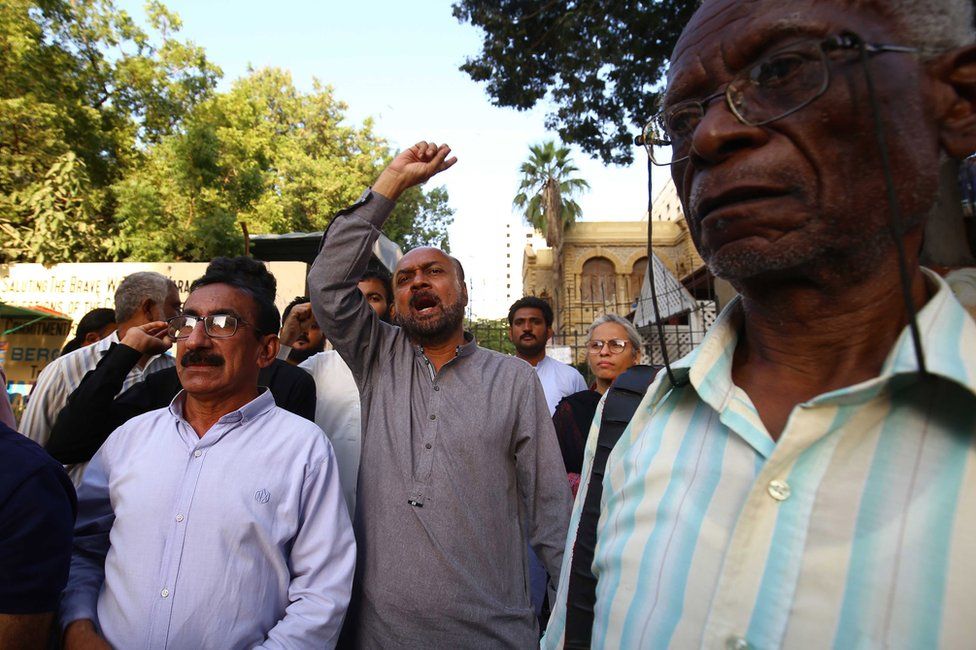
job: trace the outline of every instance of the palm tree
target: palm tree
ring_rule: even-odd
[[[570,227],[581,214],[581,209],[573,197],[590,187],[586,181],[573,175],[578,169],[570,158],[570,149],[564,146],[557,146],[553,140],[529,146],[530,155],[520,167],[521,179],[518,191],[513,201],[513,206],[521,211],[528,223],[545,234],[546,241],[553,253],[553,270],[556,280],[553,306],[556,319],[554,329],[559,332],[560,307],[563,284],[561,256],[564,230]]]

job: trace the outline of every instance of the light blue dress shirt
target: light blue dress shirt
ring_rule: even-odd
[[[91,461],[78,491],[79,511],[69,583],[62,602],[61,624],[90,617],[114,648],[323,648],[335,645],[350,597],[356,554],[355,541],[343,497],[333,451],[319,427],[276,406],[270,392],[266,390],[253,401],[219,419],[201,439],[183,417],[184,392],[168,407],[133,418],[114,432]]]

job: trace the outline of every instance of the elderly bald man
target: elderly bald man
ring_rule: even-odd
[[[544,647],[643,648],[922,648],[971,646],[976,633],[976,327],[940,277],[918,265],[925,220],[937,199],[940,160],[964,157],[976,151],[976,63],[972,0],[704,0],[677,42],[659,114],[645,131],[654,162],[669,165],[697,248],[713,274],[728,279],[739,291],[698,348],[654,383],[607,462],[593,571],[597,579],[589,639],[579,637],[581,612],[555,610]]]
[[[356,585],[346,626],[346,637],[359,648],[490,648],[532,647],[539,636],[529,597],[526,536],[555,580],[558,576],[570,507],[570,496],[544,393],[533,368],[520,360],[481,348],[462,325],[468,298],[461,263],[440,250],[426,247],[412,250],[401,259],[394,274],[394,325],[384,323],[369,306],[355,283],[365,269],[375,240],[401,193],[455,164],[448,147],[421,142],[398,155],[360,202],[333,219],[308,280],[314,314],[356,378],[362,401],[363,438],[355,524],[359,550]]]

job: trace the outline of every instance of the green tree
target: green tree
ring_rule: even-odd
[[[495,104],[526,110],[548,96],[558,107],[547,116],[546,127],[559,133],[562,141],[578,145],[588,154],[599,155],[604,162],[621,164],[633,161],[633,138],[653,113],[665,66],[680,32],[699,4],[698,0],[598,0],[590,2],[526,2],[522,0],[458,0],[453,6],[454,16],[461,22],[468,22],[484,31],[481,52],[460,67],[476,81],[485,82],[487,92]]]
[[[104,243],[93,216],[92,193],[84,163],[69,151],[55,160],[41,183],[32,185],[31,192],[17,192],[8,197],[14,214],[25,215],[31,225],[28,229],[9,217],[0,217],[0,230],[4,235],[2,253],[4,259],[29,258],[39,263],[50,264],[66,259],[81,262],[101,260],[104,255]]]
[[[529,156],[520,168],[521,181],[512,205],[522,212],[528,223],[545,234],[547,243],[553,252],[553,270],[556,280],[556,287],[553,306],[555,315],[554,329],[558,332],[560,328],[560,313],[563,283],[562,254],[564,230],[570,227],[581,214],[581,209],[573,197],[590,187],[584,179],[573,176],[578,170],[570,157],[570,150],[566,147],[556,145],[554,141],[529,146]]]
[[[91,240],[112,238],[114,202],[107,188],[141,162],[142,148],[174,131],[188,112],[212,91],[220,71],[207,61],[202,49],[174,38],[180,27],[179,19],[157,2],[147,4],[151,31],[145,31],[109,0],[6,0],[0,4],[0,214],[7,237],[20,243],[4,248],[15,259],[51,262],[85,259],[106,253],[101,246],[91,248]],[[61,197],[41,207],[45,196]],[[49,239],[55,235],[62,240],[54,248]],[[70,201],[64,199],[72,192],[82,192]],[[38,220],[50,208],[50,219]]]
[[[118,200],[117,220],[121,235],[115,254],[127,259],[154,260],[194,260],[243,251],[240,222],[246,223],[251,234],[323,230],[338,210],[354,202],[392,156],[384,140],[374,134],[369,120],[361,128],[345,124],[345,104],[335,99],[332,89],[315,81],[311,92],[298,91],[286,70],[262,68],[236,81],[228,92],[218,94],[197,106],[187,119],[183,130],[166,137],[147,151],[144,165],[113,187]],[[402,196],[385,232],[404,248],[422,244],[443,245],[453,211],[448,207],[446,190],[437,189],[424,193],[418,189]]]
[[[492,319],[480,318],[469,320],[466,324],[466,329],[473,334],[481,347],[512,355],[517,351],[508,336],[509,326],[506,318]]]
[[[331,88],[317,83],[309,93],[297,90],[288,74],[279,70],[252,71],[222,94],[213,91],[221,71],[207,60],[203,48],[177,39],[181,20],[157,0],[147,2],[148,28],[143,29],[109,0],[5,0],[0,3],[0,223],[6,240],[0,246],[5,260],[58,262],[97,259],[160,260],[202,260],[243,251],[240,223],[245,221],[253,233],[322,230],[337,210],[353,202],[392,157],[386,142],[374,133],[370,122],[357,126],[344,122],[345,105],[335,99]],[[404,247],[424,244],[444,245],[452,214],[444,189],[405,193],[386,227],[389,235]]]

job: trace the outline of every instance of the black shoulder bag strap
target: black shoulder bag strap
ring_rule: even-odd
[[[594,611],[596,580],[591,570],[596,540],[597,523],[599,519],[605,469],[608,457],[639,405],[648,387],[662,366],[635,365],[619,376],[610,387],[604,405],[595,455],[578,526],[570,570],[570,579],[567,598],[565,636],[564,648],[574,650],[590,648]]]

